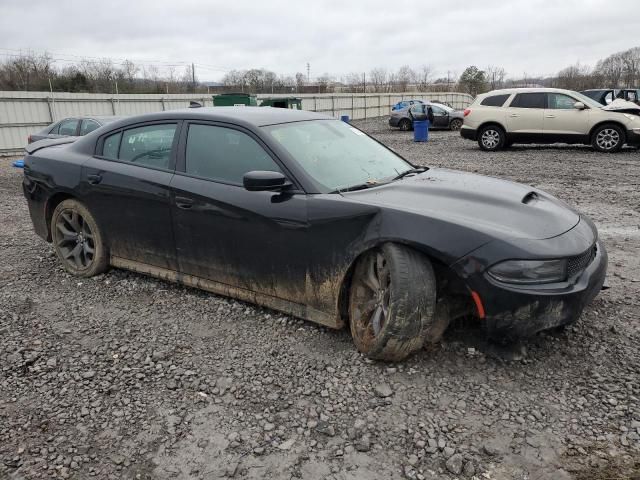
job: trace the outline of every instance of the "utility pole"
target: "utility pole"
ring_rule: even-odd
[[[363,93],[366,93],[366,73],[363,72]]]
[[[310,81],[310,64],[308,61],[306,65],[307,73],[307,82],[309,85]]]
[[[196,90],[195,70],[195,67],[193,62],[192,64],[192,76],[193,90],[194,94]]]

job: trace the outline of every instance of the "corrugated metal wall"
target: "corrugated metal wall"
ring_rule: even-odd
[[[0,92],[0,155],[19,154],[26,143],[28,135],[36,132],[53,122],[68,117],[86,115],[133,115],[184,108],[193,100],[200,102],[205,106],[213,106],[212,95],[192,94],[146,94],[124,95],[64,93],[34,92]],[[413,98],[446,102],[457,108],[466,108],[474,99],[469,95],[461,93],[422,93],[386,94],[303,94],[294,96],[302,98],[302,105],[304,110],[323,112],[336,117],[347,115],[354,119],[383,116],[388,114],[392,105],[404,99]],[[258,95],[258,99],[266,97],[285,97],[289,95]]]

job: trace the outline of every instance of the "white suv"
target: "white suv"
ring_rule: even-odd
[[[627,102],[606,107],[580,93],[567,90],[547,88],[518,88],[513,89],[497,90],[478,96],[464,113],[464,123],[460,131],[463,138],[477,141],[482,150],[495,151],[515,143],[569,143],[590,144],[597,150],[603,152],[617,152],[626,144],[640,146],[640,117],[638,107]]]

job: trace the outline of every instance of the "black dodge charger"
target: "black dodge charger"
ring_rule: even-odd
[[[551,195],[525,185],[457,171],[416,167],[355,127],[320,114],[285,109],[220,107],[190,109],[126,118],[103,127],[72,143],[67,140],[40,141],[27,147],[23,186],[36,232],[52,244],[66,271],[85,278],[103,272],[110,266],[136,271],[265,306],[337,329],[349,324],[357,349],[374,359],[401,360],[427,343],[437,341],[453,318],[475,316],[493,338],[514,339],[575,321],[604,284],[608,257],[591,221]]]

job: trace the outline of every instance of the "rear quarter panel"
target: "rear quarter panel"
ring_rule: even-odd
[[[86,159],[86,155],[77,153],[68,148],[69,144],[48,147],[38,150],[32,154],[27,154],[24,159],[25,165],[24,170],[23,189],[29,208],[30,214],[36,233],[50,242],[50,233],[47,218],[49,213],[49,202],[57,194],[65,194],[73,196],[77,196],[76,188],[80,179],[81,166]]]

